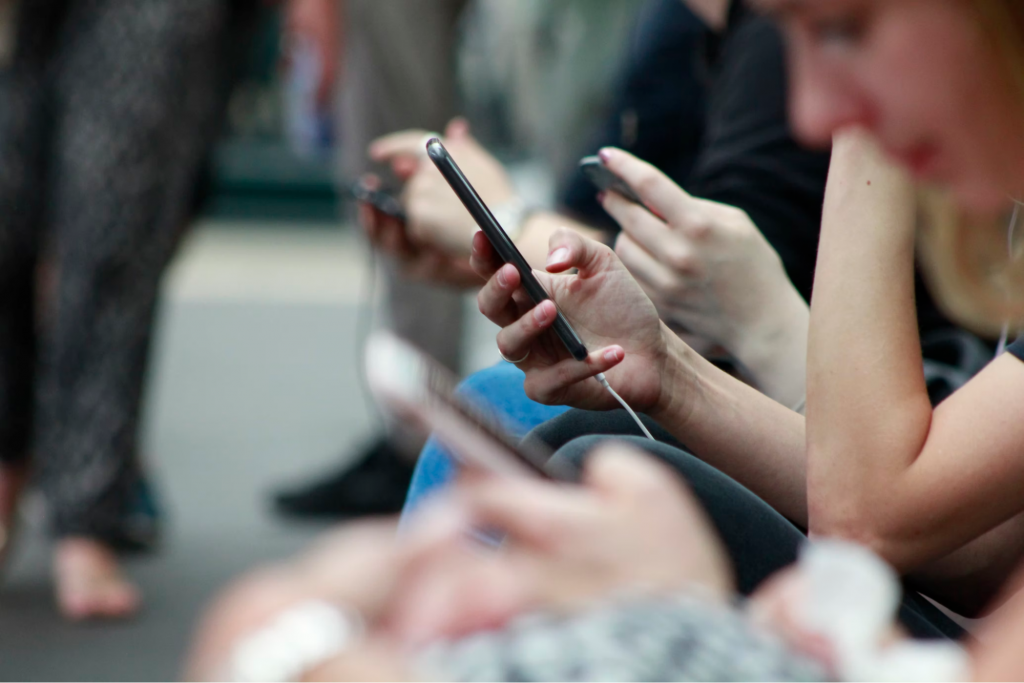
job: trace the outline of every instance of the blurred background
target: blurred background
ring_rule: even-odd
[[[253,564],[294,553],[324,528],[322,524],[286,520],[271,511],[273,490],[338,465],[339,452],[352,454],[381,427],[360,381],[360,346],[368,328],[382,324],[381,275],[352,215],[338,164],[339,118],[319,115],[311,101],[316,69],[285,40],[285,6],[269,2],[229,2],[238,15],[221,45],[232,69],[224,82],[224,125],[203,124],[218,133],[197,185],[194,214],[160,282],[152,349],[143,396],[139,453],[159,504],[164,529],[157,552],[126,561],[146,600],[139,616],[123,622],[69,623],[61,618],[54,603],[44,505],[35,493],[22,503],[22,522],[0,586],[0,677],[9,680],[168,680],[176,677],[189,634],[204,602],[226,581]],[[508,164],[520,194],[536,205],[551,206],[558,186],[607,114],[609,98],[640,0],[472,0],[459,15],[456,73],[461,107],[478,138]],[[462,372],[485,366],[498,359],[492,333],[468,294]],[[49,0],[0,0],[0,61],[31,45],[19,41],[16,13],[59,4]],[[6,86],[0,95],[0,116],[14,116],[19,104]],[[0,155],[12,155],[12,147],[0,145]]]

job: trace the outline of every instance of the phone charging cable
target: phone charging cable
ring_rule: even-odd
[[[616,400],[627,412],[637,424],[642,432],[649,439],[656,440],[632,408],[628,404],[610,385],[603,373],[598,373],[595,378]]]

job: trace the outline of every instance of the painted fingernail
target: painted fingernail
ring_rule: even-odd
[[[570,252],[567,247],[561,247],[550,253],[547,261],[547,265],[550,266],[562,263],[569,259]]]
[[[606,164],[609,163],[612,154],[610,148],[603,148],[597,153],[602,162]]]
[[[504,268],[500,268],[497,273],[497,280],[499,285],[503,288],[508,288],[508,281],[506,275],[505,277]]]
[[[597,199],[598,203],[603,203],[606,196],[606,191],[602,191],[597,194]]]
[[[623,356],[623,350],[617,347],[613,347],[606,350],[603,355],[606,361],[612,362],[619,361]]]
[[[549,321],[553,316],[553,307],[546,302],[543,302],[536,307],[533,312],[535,320],[538,324],[543,324]]]

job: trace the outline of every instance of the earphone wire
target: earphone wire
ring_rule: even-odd
[[[1014,258],[1014,242],[1017,223],[1020,211],[1021,203],[1014,199],[1014,207],[1011,215],[1007,233],[1008,258],[1012,264]],[[1003,324],[995,355],[998,357],[1004,353],[1009,342],[1010,321],[1006,320]]]
[[[595,378],[616,400],[627,412],[632,418],[646,437],[651,440],[656,440],[632,408],[628,404],[610,385],[603,373],[598,373]]]

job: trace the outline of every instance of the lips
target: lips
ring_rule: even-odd
[[[936,179],[939,174],[939,166],[940,156],[936,147],[929,144],[920,144],[913,147],[897,150],[889,149],[888,152],[892,158],[906,168],[916,177],[923,178]]]

